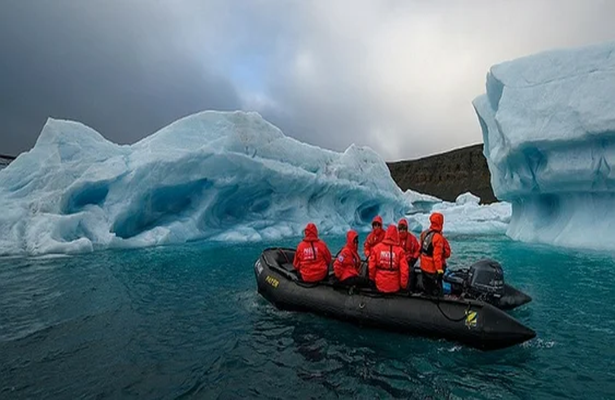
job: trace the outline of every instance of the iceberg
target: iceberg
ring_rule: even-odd
[[[502,202],[480,205],[480,198],[468,192],[459,195],[454,203],[442,201],[433,204],[427,212],[417,212],[406,215],[409,222],[409,229],[418,232],[428,229],[430,225],[429,218],[432,212],[438,212],[443,214],[444,218],[444,223],[443,232],[446,234],[492,235],[505,234],[511,220],[512,208],[510,203]]]
[[[459,205],[471,204],[478,205],[480,202],[480,197],[476,196],[469,192],[467,192],[462,194],[457,197],[455,203]]]
[[[563,246],[603,250],[615,248],[615,126],[615,42],[576,48],[553,50],[502,63],[491,67],[486,80],[486,93],[476,98],[473,103],[482,131],[484,142],[484,151],[491,175],[492,186],[497,199],[512,203],[512,216],[506,234],[514,239]]]
[[[315,222],[322,234],[344,234],[347,229],[368,230],[373,217],[378,213],[387,221],[393,221],[410,207],[402,191],[394,182],[384,161],[371,149],[352,145],[343,153],[326,150],[294,140],[253,112],[224,112],[205,111],[181,119],[132,145],[118,145],[107,140],[96,131],[78,122],[48,119],[33,148],[18,157],[0,173],[0,255],[35,255],[53,253],[77,253],[109,248],[139,247],[199,240],[250,241],[299,235],[308,221]]]
[[[442,203],[442,200],[436,197],[430,195],[424,194],[409,189],[404,192],[404,196],[409,206],[407,214],[412,214],[424,212],[427,212],[433,208],[433,206],[439,203]]]
[[[443,214],[445,220],[443,233],[450,234],[493,235],[505,235],[511,219],[512,209],[510,203],[502,202],[480,205],[480,197],[468,192],[459,195],[454,202],[448,202],[432,196],[408,190],[403,194],[410,205],[405,217],[408,221],[409,229],[417,233],[428,229],[430,225],[429,218],[432,212],[438,212]]]

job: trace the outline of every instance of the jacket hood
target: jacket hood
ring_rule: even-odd
[[[372,221],[372,224],[376,222],[381,224],[382,226],[383,221],[381,217],[378,215],[374,217]]]
[[[317,241],[318,239],[318,231],[316,225],[313,223],[308,223],[305,228],[304,233],[304,240],[309,241]]]
[[[392,224],[387,228],[383,243],[393,245],[398,245],[399,241],[398,231],[396,226]]]
[[[430,229],[436,231],[441,232],[443,227],[444,220],[444,216],[440,213],[435,212],[431,214],[430,219],[431,224]]]
[[[355,238],[359,237],[357,232],[353,230],[349,230],[347,233],[346,238],[346,246],[347,246],[351,249],[356,252],[358,249],[358,243],[354,243]]]
[[[407,230],[405,231],[398,231],[399,238],[403,240],[404,239],[407,237],[408,233],[408,231]],[[399,226],[405,226],[406,228],[407,229],[408,227],[407,219],[403,218],[399,220],[398,225]]]

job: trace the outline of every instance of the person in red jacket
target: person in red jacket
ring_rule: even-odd
[[[342,249],[333,263],[333,267],[336,278],[340,281],[341,284],[349,286],[368,286],[369,282],[366,278],[361,276],[361,259],[358,252],[358,245],[359,241],[357,232],[353,230],[347,231],[346,244]]]
[[[385,238],[373,248],[369,260],[369,276],[371,280],[375,282],[376,288],[380,291],[386,293],[396,292],[407,287],[409,278],[409,268],[404,251],[398,244],[398,233],[395,225],[390,225],[386,232]]]
[[[318,231],[314,223],[308,223],[304,231],[304,239],[298,246],[296,250],[293,262],[294,267],[298,271],[301,278],[304,282],[317,282],[327,278],[328,271],[332,258],[331,254],[326,244],[318,238]]]
[[[449,258],[451,253],[450,246],[442,234],[444,220],[444,216],[440,213],[434,212],[430,217],[431,224],[429,230],[422,232],[420,238],[420,266],[422,274],[423,288],[425,293],[433,295],[441,295],[441,281],[442,275],[446,266],[446,259]]]
[[[371,250],[375,245],[379,243],[384,239],[385,235],[382,225],[382,219],[380,216],[376,216],[372,222],[372,232],[368,235],[364,244],[364,253],[366,257],[370,257]]]
[[[406,218],[401,218],[398,223],[399,239],[400,245],[403,249],[406,255],[406,258],[410,267],[414,265],[418,259],[420,254],[420,246],[417,239],[412,233],[408,231],[408,224]]]
[[[412,233],[408,231],[408,224],[406,218],[399,219],[398,226],[400,246],[404,249],[410,270],[410,285],[409,290],[413,293],[416,289],[417,273],[414,267],[420,255],[420,246],[418,241]]]

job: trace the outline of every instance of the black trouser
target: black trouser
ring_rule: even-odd
[[[340,284],[347,286],[365,287],[369,287],[371,286],[371,282],[368,278],[360,276],[354,276],[341,281],[340,280]]]
[[[411,258],[408,263],[409,265],[409,281],[408,290],[411,292],[415,292],[417,287],[418,269],[414,267],[418,259]]]
[[[417,291],[417,287],[418,271],[415,267],[410,267],[409,287],[409,291],[411,292],[415,292]]]
[[[436,296],[440,296],[442,292],[441,277],[437,274],[431,273],[427,273],[424,271],[422,271],[422,277],[423,289],[424,293],[429,295]]]

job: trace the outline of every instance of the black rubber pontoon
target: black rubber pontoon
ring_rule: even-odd
[[[530,296],[511,286],[505,283],[504,288],[504,295],[496,302],[492,304],[498,308],[504,310],[511,310],[515,308],[530,302],[532,299]]]
[[[442,338],[462,343],[484,350],[500,349],[522,343],[535,337],[535,332],[493,305],[481,301],[443,297],[438,298],[406,293],[383,294],[371,289],[351,290],[338,284],[332,279],[316,284],[310,284],[299,281],[292,265],[295,249],[269,248],[264,251],[254,265],[258,292],[275,306],[282,310],[311,312],[369,326],[404,332],[422,336]]]

